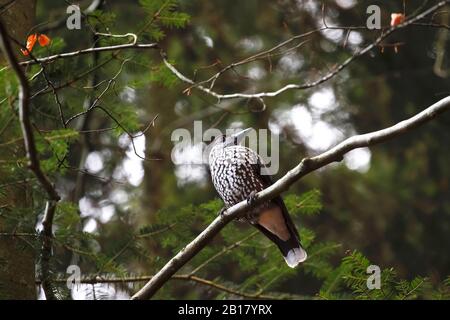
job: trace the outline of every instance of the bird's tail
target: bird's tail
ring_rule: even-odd
[[[304,262],[307,258],[307,253],[298,240],[297,240],[295,244],[289,244],[291,243],[283,244],[279,244],[278,246],[282,252],[285,260],[288,266],[292,268],[294,268],[300,263]],[[287,255],[286,253],[287,250]]]
[[[281,197],[273,200],[275,206],[270,209],[265,211],[261,214],[257,224],[253,224],[256,227],[277,245],[289,267],[294,268],[300,263],[305,261],[307,258],[307,254],[300,242],[300,238],[297,230],[289,214]]]

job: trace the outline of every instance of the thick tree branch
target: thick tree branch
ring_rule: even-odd
[[[49,263],[51,255],[52,239],[52,231],[53,219],[57,202],[61,199],[55,188],[41,168],[37,150],[35,144],[33,129],[30,118],[30,108],[29,104],[30,98],[30,90],[28,81],[15,56],[9,40],[8,34],[2,22],[0,20],[0,46],[9,64],[19,80],[19,97],[18,101],[19,117],[24,143],[29,168],[33,172],[40,184],[46,192],[48,198],[44,212],[43,222],[42,220],[43,228],[41,267],[43,282],[43,286],[47,299],[54,299],[55,297],[49,277]]]
[[[183,266],[189,261],[210,242],[212,238],[216,235],[230,222],[251,208],[271,199],[285,191],[294,183],[306,175],[333,162],[341,161],[344,155],[350,151],[362,147],[368,147],[396,137],[418,127],[426,122],[431,120],[440,114],[450,109],[450,95],[414,116],[395,125],[381,130],[348,138],[331,149],[319,155],[309,158],[305,158],[295,167],[275,183],[257,194],[257,199],[251,204],[243,201],[226,210],[223,214],[218,216],[211,224],[190,243],[177,254],[140,290],[131,299],[149,299]]]

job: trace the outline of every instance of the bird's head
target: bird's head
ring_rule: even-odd
[[[252,128],[247,128],[247,129],[240,131],[230,135],[222,135],[222,134],[214,138],[210,144],[207,147],[206,153],[203,154],[208,158],[213,154],[212,151],[215,150],[215,152],[227,147],[240,144],[245,137],[251,129]]]
[[[221,135],[215,138],[211,144],[210,143],[211,148],[219,145],[224,148],[229,146],[238,145],[246,136],[251,129],[252,128],[248,128],[237,132],[230,135]]]

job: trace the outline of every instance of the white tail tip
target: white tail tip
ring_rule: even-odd
[[[300,263],[305,261],[307,259],[307,255],[306,251],[302,248],[296,248],[289,250],[289,251],[286,257],[284,257],[284,258],[286,262],[289,267],[294,268]]]

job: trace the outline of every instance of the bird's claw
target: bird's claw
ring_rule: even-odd
[[[252,204],[256,201],[257,197],[257,193],[256,191],[252,191],[248,197],[247,199],[247,203],[251,205]]]
[[[226,207],[222,207],[219,212],[220,217],[223,217],[225,212],[228,208]]]

